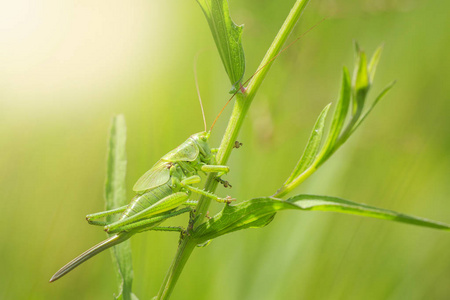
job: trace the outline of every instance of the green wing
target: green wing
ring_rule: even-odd
[[[140,192],[155,188],[167,182],[170,178],[170,172],[166,162],[160,159],[155,165],[142,176],[138,180],[132,189],[136,192]]]
[[[193,139],[192,138],[188,138],[185,142],[180,145],[180,146],[166,154],[166,155],[161,159],[169,162],[186,161],[193,161],[198,157],[199,153],[199,149],[197,145]]]

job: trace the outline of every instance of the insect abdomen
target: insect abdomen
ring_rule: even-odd
[[[169,195],[173,192],[171,187],[167,183],[160,186],[150,190],[140,195],[137,195],[132,199],[127,208],[122,215],[120,219],[124,219],[133,215],[149,207]]]

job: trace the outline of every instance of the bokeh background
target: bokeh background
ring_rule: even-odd
[[[132,185],[157,159],[203,127],[194,83],[193,60],[199,51],[198,78],[209,125],[228,97],[229,84],[201,10],[194,1],[18,0],[0,3],[0,299],[110,299],[117,288],[109,253],[101,254],[53,284],[47,283],[52,274],[69,260],[106,237],[101,229],[87,225],[83,216],[103,209],[106,143],[111,117],[119,112],[125,115],[128,127],[128,182],[130,199]],[[312,0],[295,32],[296,37],[324,17],[328,18],[277,60],[255,100],[239,138],[245,145],[233,153],[229,163],[232,171],[227,178],[234,185],[232,190],[218,189],[218,194],[229,194],[241,200],[273,193],[287,177],[300,155],[316,117],[326,104],[336,99],[343,65],[352,66],[354,39],[371,54],[381,42],[385,47],[371,96],[395,78],[398,83],[359,130],[337,154],[299,188],[297,192],[331,195],[450,223],[450,217],[450,117],[449,1],[423,0]],[[450,234],[445,232],[385,221],[330,213],[293,211],[280,213],[268,227],[239,232],[219,238],[207,247],[195,250],[172,296],[177,299],[450,299]],[[246,78],[254,71],[295,0],[230,0],[231,13],[237,24],[245,24],[243,39],[247,62]],[[139,299],[151,299],[157,292],[177,247],[178,234],[151,232],[132,237],[135,278],[134,290]],[[226,110],[212,136],[212,144],[218,145],[232,107]],[[172,222],[185,224],[186,216]],[[212,204],[211,212],[217,211],[221,205]]]

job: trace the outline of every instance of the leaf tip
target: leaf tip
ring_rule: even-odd
[[[353,40],[355,52],[358,53],[362,50],[361,49],[358,42],[355,40]]]

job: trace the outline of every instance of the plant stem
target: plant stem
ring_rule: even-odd
[[[217,164],[224,165],[226,164],[233,148],[234,143],[236,139],[252,101],[263,81],[273,62],[274,57],[279,53],[307,5],[310,0],[297,0],[294,5],[285,21],[257,69],[261,69],[253,78],[250,82],[244,94],[237,94],[232,113],[230,118],[218,152],[216,158]],[[195,237],[195,230],[196,226],[202,223],[208,209],[211,200],[205,197],[201,197],[197,206],[195,220],[190,232],[181,239],[176,255],[166,275],[158,295],[156,299],[169,299],[172,292],[187,260],[197,244]],[[218,183],[215,179],[215,174],[210,174],[207,178],[205,186],[205,190],[214,192]]]
[[[284,196],[290,192],[303,182],[314,173],[317,169],[317,165],[315,162],[314,164],[307,168],[303,173],[296,177],[293,181],[279,189],[276,193],[271,196],[275,198],[280,198]]]

